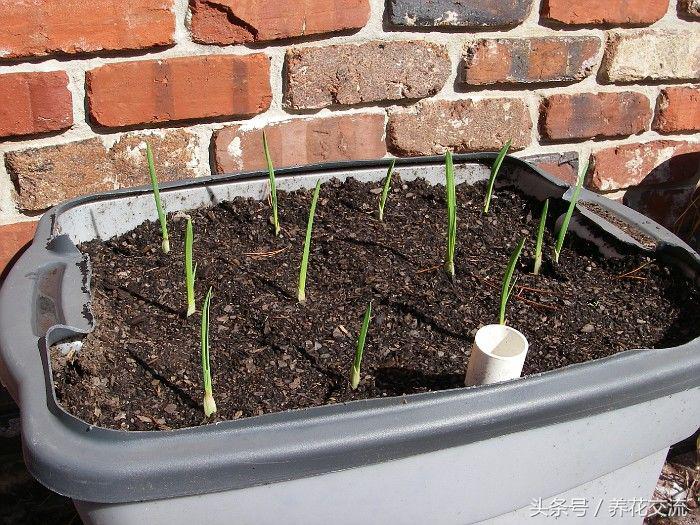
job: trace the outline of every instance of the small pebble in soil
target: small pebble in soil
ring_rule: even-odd
[[[584,333],[592,333],[595,329],[593,325],[591,324],[586,324],[581,328],[581,332]]]

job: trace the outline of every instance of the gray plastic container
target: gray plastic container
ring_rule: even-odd
[[[551,523],[546,511],[563,498],[571,508],[558,518],[558,522],[641,523],[640,513],[611,517],[615,499],[650,498],[669,446],[693,434],[700,422],[700,338],[679,347],[660,350],[632,350],[607,358],[499,384],[305,409],[168,432],[124,432],[91,426],[64,411],[55,400],[47,350],[52,344],[90,331],[94,325],[89,308],[89,264],[74,244],[94,238],[110,238],[156,217],[148,187],[111,192],[72,200],[47,212],[40,221],[34,241],[12,269],[0,292],[0,377],[20,407],[25,462],[32,475],[49,488],[73,499],[84,523],[105,525],[121,523],[175,524],[384,524]],[[267,190],[266,173],[200,179],[164,185],[161,194],[168,212],[208,205],[240,195],[263,198]],[[634,211],[584,190],[580,200],[596,203],[654,239],[656,254],[681,268],[699,284],[700,256],[668,231]],[[278,170],[280,189],[312,187],[318,179],[351,177],[378,182],[385,176],[388,160]],[[572,230],[596,243],[613,257],[623,245],[646,249],[612,224],[580,207],[572,221]],[[501,174],[535,197],[567,198],[571,190],[518,159],[508,157]],[[403,179],[422,177],[432,182],[444,181],[443,158],[401,159],[396,164]],[[492,161],[495,155],[455,155],[457,183],[471,183],[488,177],[488,168],[474,161]]]

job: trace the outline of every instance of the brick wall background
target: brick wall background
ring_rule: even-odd
[[[695,219],[688,213],[676,222],[699,184],[700,141],[700,4],[695,0],[369,0],[147,0],[26,0],[0,3],[0,269],[32,235],[34,222],[41,212],[64,199],[95,191],[147,183],[143,141],[151,141],[162,180],[262,168],[261,129],[267,129],[276,166],[336,160],[438,154],[449,148],[458,152],[496,150],[509,138],[520,156],[532,156],[553,174],[571,181],[580,156],[591,156],[594,164],[587,186],[644,211],[669,226],[692,230]]]

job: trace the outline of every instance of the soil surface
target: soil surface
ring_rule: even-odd
[[[611,355],[631,348],[663,348],[684,343],[700,335],[700,292],[677,271],[636,251],[621,259],[605,259],[590,245],[569,234],[558,266],[551,265],[552,229],[563,203],[551,202],[542,275],[531,275],[533,254],[541,204],[509,188],[497,187],[488,216],[481,213],[485,184],[458,186],[458,234],[454,283],[443,270],[446,217],[443,187],[416,181],[405,183],[395,176],[382,223],[376,218],[380,184],[334,181],[323,185],[315,219],[304,307],[297,302],[297,278],[312,191],[279,192],[281,236],[273,236],[268,203],[240,198],[213,208],[193,210],[198,308],[209,286],[213,287],[211,318],[211,369],[218,412],[210,419],[203,417],[199,312],[186,318],[183,251],[185,222],[183,213],[168,216],[171,254],[163,255],[158,222],[144,223],[135,230],[106,242],[93,241],[80,246],[92,262],[92,308],[98,324],[78,353],[52,352],[56,396],[66,409],[93,425],[128,430],[164,430],[299,408],[383,396],[393,396],[461,387],[474,334],[480,325],[497,322],[501,281],[510,255],[521,238],[528,238],[516,271],[517,283],[508,306],[507,322],[527,335],[531,346],[523,373],[532,374]],[[348,379],[363,314],[370,300],[374,304],[359,388],[351,391]]]

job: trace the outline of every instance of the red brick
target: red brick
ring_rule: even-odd
[[[460,84],[467,85],[511,84],[553,82],[569,82],[581,80],[590,74],[596,64],[596,58],[601,46],[601,41],[596,37],[566,37],[507,38],[497,39],[480,39],[468,44],[465,48],[460,69]]]
[[[369,19],[370,11],[368,0],[279,0],[272,3],[261,0],[190,0],[190,7],[192,15],[190,27],[193,40],[200,43],[228,45],[273,40],[358,29],[364,26]]]
[[[124,187],[148,184],[149,180],[145,156],[146,141],[152,145],[159,180],[164,181],[195,177],[198,160],[197,154],[199,142],[195,135],[183,130],[173,130],[150,135],[132,133],[123,135],[110,149],[98,138],[58,145],[10,152],[6,154],[6,167],[18,190],[18,208],[28,211],[40,211],[67,199],[82,195]]]
[[[528,110],[522,100],[514,98],[489,98],[480,100],[432,101],[425,101],[413,107],[396,109],[390,112],[387,130],[387,141],[390,151],[400,156],[412,156],[441,154],[447,149],[460,153],[499,150],[507,140],[512,139],[512,150],[520,150],[530,145],[532,123]]]
[[[442,88],[450,74],[451,62],[444,46],[420,41],[374,41],[358,45],[350,44],[316,47],[307,47],[289,50],[286,56],[285,106],[295,109],[316,109],[334,105],[346,105],[404,99],[418,99],[434,95]]]
[[[264,111],[269,107],[272,96],[269,79],[269,59],[262,53],[242,56],[202,56],[157,60],[122,62],[102,66],[87,73],[87,93],[90,116],[98,125],[109,127],[119,127],[196,119],[208,119],[222,117],[248,117]]]
[[[268,125],[264,128],[275,167],[283,167],[344,160],[363,160],[380,158],[386,155],[386,146],[384,141],[385,123],[384,114],[355,114],[311,119],[296,119]],[[214,138],[215,170],[220,173],[258,170],[266,167],[262,146],[262,129],[248,129],[244,126],[232,126],[216,131]]]
[[[656,116],[652,128],[662,133],[672,133],[679,132],[700,131],[700,85],[691,87],[669,87],[662,90],[657,100]]]
[[[544,154],[524,157],[523,159],[548,174],[560,180],[569,184],[576,184],[578,173],[578,153],[570,151],[564,153]]]
[[[30,243],[34,235],[37,223],[34,221],[9,224],[0,226],[0,277],[4,273],[6,268],[18,252],[28,244]]]
[[[72,99],[71,94],[67,87],[68,78],[65,72],[59,71],[44,73],[16,73],[0,75],[0,137],[35,134],[61,130],[69,128],[73,124],[72,111]]]
[[[88,2],[73,0],[9,0],[0,3],[0,59],[59,54],[71,54],[118,50],[133,50],[174,44],[175,16],[173,10],[173,0],[95,0]]]
[[[700,149],[700,143],[666,140],[659,140],[641,144],[629,144],[603,149],[592,154],[592,170],[589,185],[593,189],[603,191],[616,190],[636,185],[671,184],[686,183],[695,179],[698,172],[698,153]]]
[[[569,25],[645,25],[654,23],[663,17],[668,10],[669,0],[543,0],[542,9],[542,17],[548,20]]]
[[[649,99],[643,94],[635,92],[619,92],[615,93],[580,93],[571,95],[559,94],[545,98],[541,106],[540,127],[541,136],[549,140],[559,140],[582,139],[627,136],[643,132],[649,128],[652,112]]]

